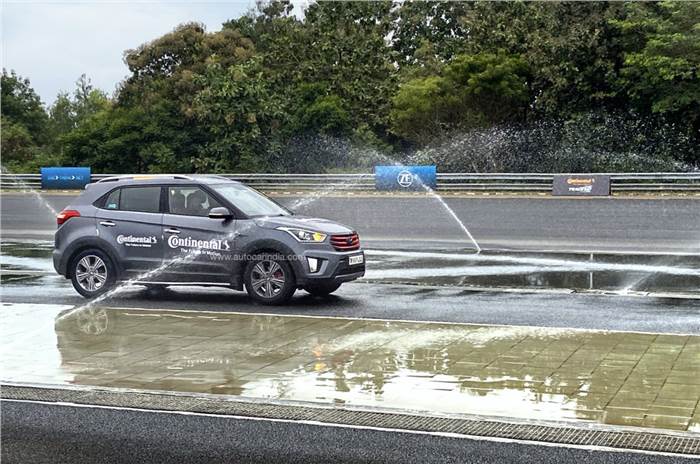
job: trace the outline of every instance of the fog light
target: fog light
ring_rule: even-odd
[[[311,273],[314,273],[318,271],[319,265],[319,259],[315,258],[307,257],[309,268]]]

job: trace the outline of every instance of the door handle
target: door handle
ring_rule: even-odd
[[[107,227],[113,227],[117,224],[111,221],[102,221],[101,220],[100,225]]]
[[[167,233],[176,234],[180,234],[181,232],[180,230],[173,228],[169,228],[164,231]]]

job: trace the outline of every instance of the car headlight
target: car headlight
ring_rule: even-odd
[[[291,235],[300,242],[318,243],[322,242],[326,239],[327,235],[319,232],[295,228],[280,227],[276,230],[283,230]]]

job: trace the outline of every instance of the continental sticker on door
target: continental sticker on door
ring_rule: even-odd
[[[157,238],[154,236],[144,236],[122,235],[117,235],[117,243],[124,246],[129,247],[136,247],[149,248],[156,244],[157,244]]]
[[[191,237],[180,237],[173,235],[168,238],[168,245],[172,248],[195,248],[207,250],[218,250],[227,251],[231,249],[228,240],[217,239],[203,240],[195,239]]]

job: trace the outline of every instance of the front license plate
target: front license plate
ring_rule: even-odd
[[[352,256],[349,257],[349,265],[351,266],[361,264],[364,262],[364,256],[365,255],[361,254],[360,255],[356,255]]]

